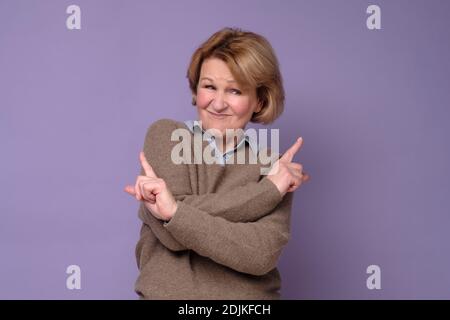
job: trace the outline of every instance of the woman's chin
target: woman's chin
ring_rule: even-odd
[[[221,126],[218,126],[215,125],[211,126],[211,128],[205,130],[208,130],[215,136],[219,137],[224,135],[225,131],[225,129],[222,129]]]

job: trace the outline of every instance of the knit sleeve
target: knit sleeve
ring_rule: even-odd
[[[272,211],[275,207],[282,199],[280,192],[273,182],[266,178],[264,178],[257,182],[249,182],[244,185],[236,187],[230,190],[214,193],[210,193],[199,195],[175,195],[175,199],[198,209],[204,211],[213,216],[220,216],[232,222],[250,222],[255,221]]]
[[[178,201],[178,208],[172,219],[164,226],[179,243],[201,255],[209,258],[218,263],[240,272],[256,275],[263,275],[276,267],[279,257],[290,236],[290,218],[292,205],[293,193],[287,193],[272,212],[253,222],[231,222],[221,217],[215,217],[182,201]]]
[[[193,195],[191,190],[189,172],[186,164],[173,164],[170,158],[170,151],[176,142],[170,141],[170,136],[175,127],[172,120],[161,119],[155,122],[148,130],[144,144],[144,152],[148,161],[152,166],[156,174],[165,181],[177,201],[188,205],[212,216],[220,216],[231,222],[248,222],[255,221],[272,211],[281,200],[281,195],[275,185],[269,180],[264,178],[258,182],[250,182],[245,185],[223,192],[198,195]],[[172,251],[187,250],[185,246],[181,244],[164,228],[164,223],[153,216],[142,203],[139,209],[139,216],[143,222],[147,224],[161,243]],[[144,174],[142,168],[140,175]]]
[[[169,119],[159,119],[151,124],[146,133],[143,146],[143,151],[147,160],[151,165],[157,176],[163,178],[171,191],[182,194],[191,194],[190,179],[188,172],[181,165],[177,166],[173,165],[170,156],[171,151],[176,142],[171,141],[171,135],[175,127],[173,120]],[[138,215],[142,222],[149,227],[151,232],[159,242],[160,242],[167,248],[174,251],[186,250],[186,248],[173,238],[162,226],[162,221],[153,216],[141,201],[139,206]],[[139,175],[145,175],[144,170],[141,166]]]
[[[227,192],[205,194],[203,195],[175,195],[178,204],[181,203],[188,205],[212,216],[219,216],[231,222],[253,222],[271,212],[276,205],[281,201],[281,196],[275,185],[269,180],[265,178],[258,182],[252,182],[234,189]],[[143,221],[147,223],[161,243],[171,250],[176,251],[186,250],[187,248],[181,244],[164,228],[165,224],[153,216],[143,204],[141,204],[139,215]]]

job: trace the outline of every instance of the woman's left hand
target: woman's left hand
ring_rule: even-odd
[[[142,201],[148,210],[158,219],[168,221],[173,217],[177,209],[177,203],[171,192],[163,179],[157,177],[151,166],[148,162],[142,150],[140,153],[140,161],[145,173],[145,176],[138,176],[134,187],[130,185],[125,187],[124,191],[135,197],[138,201]]]

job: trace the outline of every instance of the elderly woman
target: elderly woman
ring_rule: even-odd
[[[261,152],[255,138],[245,133],[228,140],[228,129],[245,129],[248,122],[269,124],[282,114],[284,99],[284,92],[277,59],[270,44],[262,35],[231,28],[224,28],[214,34],[196,50],[192,57],[187,74],[192,95],[192,103],[197,109],[199,119],[180,122],[164,118],[153,123],[148,130],[140,157],[142,168],[134,186],[128,186],[124,189],[140,201],[139,216],[143,222],[136,250],[137,263],[140,273],[135,286],[136,293],[143,299],[280,299],[281,277],[276,267],[278,259],[289,238],[290,220],[293,193],[308,177],[301,165],[291,161],[303,142],[300,137],[281,157],[277,155],[268,175],[261,175],[262,161],[239,164],[229,162],[240,154],[246,159]],[[173,160],[173,151],[179,142],[172,140],[172,133],[178,129],[186,130],[192,137],[188,142],[191,148],[183,151],[183,159],[195,159],[179,163]],[[217,161],[210,163],[198,158],[208,146],[213,150]],[[200,137],[201,145],[195,145],[196,137]],[[199,146],[202,150],[194,152]]]

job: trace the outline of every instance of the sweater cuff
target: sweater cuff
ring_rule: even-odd
[[[267,178],[264,178],[258,182],[267,191],[266,193],[269,198],[277,204],[282,201],[283,198],[278,188],[271,180]]]
[[[180,239],[180,235],[183,238],[184,233],[191,229],[191,224],[196,224],[195,218],[195,214],[192,214],[193,212],[192,208],[188,205],[177,199],[177,209],[175,213],[172,217],[168,222],[164,222],[163,225],[169,232],[177,235],[177,240],[180,241],[186,240],[184,239]],[[187,244],[183,244],[186,246],[187,248]]]

